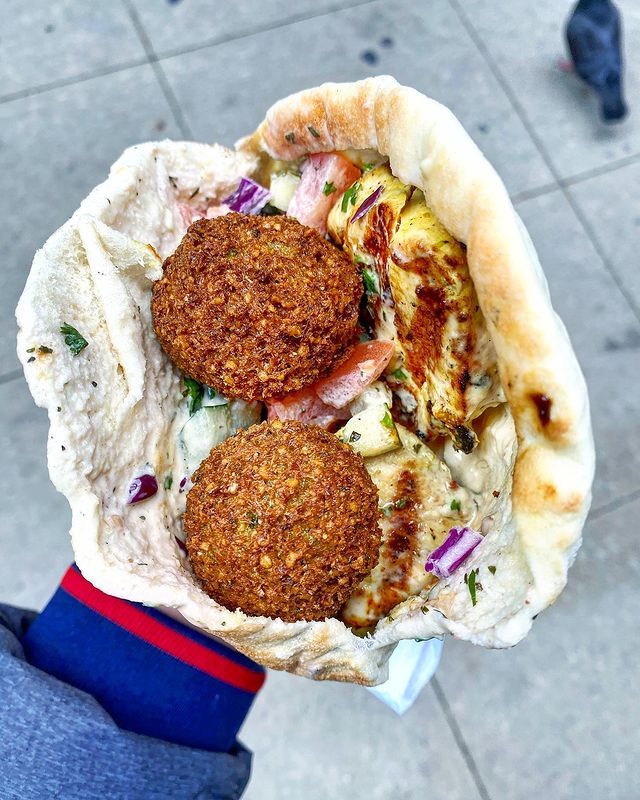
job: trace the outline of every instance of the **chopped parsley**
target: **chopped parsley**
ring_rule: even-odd
[[[497,569],[495,565],[491,565],[487,567],[489,571],[492,575],[495,575]]]
[[[450,507],[452,511],[460,511],[461,509],[461,504],[459,500],[454,498],[451,502]]]
[[[365,172],[370,171],[376,165],[372,162],[369,162],[362,165],[362,171]]]
[[[406,380],[408,376],[407,375],[401,368],[399,368],[392,373],[394,378],[398,380],[402,381]]]
[[[189,195],[189,199],[193,199],[199,192],[200,191],[200,187],[196,187],[196,189]]]
[[[407,498],[402,497],[397,500],[396,500],[394,504],[395,508],[400,510],[406,507],[407,503]]]
[[[323,189],[323,193],[326,197],[327,196],[335,192],[337,190],[336,189],[335,185],[331,182],[325,182]]]
[[[308,130],[314,138],[320,138],[320,134],[318,132],[313,126],[309,125],[307,127]]]
[[[378,294],[378,286],[377,277],[375,273],[371,270],[367,268],[363,268],[362,273],[362,278],[365,291],[372,294]]]
[[[168,176],[168,179],[171,185],[174,189],[178,189],[178,182],[176,177],[172,176]]]
[[[416,454],[419,452],[422,446],[423,445],[419,442],[413,445],[413,449]]]
[[[349,205],[355,206],[357,196],[361,186],[359,182],[356,182],[345,191],[342,199],[341,208],[342,212],[345,213],[348,211]]]
[[[173,478],[171,474],[169,474],[165,477],[163,486],[165,490],[170,490],[172,486],[173,482]]]
[[[186,389],[183,395],[185,396],[189,396],[189,412],[191,416],[202,407],[202,402],[204,394],[204,386],[193,379],[185,376],[183,379]]]
[[[38,346],[38,352],[42,354],[49,354],[53,352],[53,349],[43,345]]]
[[[294,144],[296,140],[295,137],[295,133],[291,131],[285,134],[285,138],[289,143]]]
[[[60,332],[63,334],[65,343],[70,349],[74,356],[79,354],[84,348],[88,346],[88,341],[72,326],[65,322],[60,328]]]
[[[387,502],[380,507],[380,509],[385,516],[390,517],[392,513],[394,508],[394,504],[391,502]]]
[[[473,570],[468,576],[467,584],[473,606],[475,606],[477,601],[476,598],[476,580],[477,570]]]
[[[382,425],[391,430],[393,430],[395,426],[392,418],[388,409],[387,409],[381,421]]]
[[[352,443],[358,441],[361,437],[360,433],[356,431],[354,431],[350,434],[348,442]]]
[[[36,347],[31,347],[26,350],[27,353],[31,353],[35,352]]]
[[[260,523],[260,516],[255,512],[249,512],[248,517],[249,518],[248,527],[252,528],[256,528]]]

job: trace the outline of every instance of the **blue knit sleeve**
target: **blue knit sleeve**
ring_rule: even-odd
[[[210,798],[239,798],[249,778],[250,755],[237,740],[237,732],[264,677],[263,669],[239,654],[151,609],[101,594],[72,567],[49,604],[38,617],[0,605],[0,744],[2,799],[63,797],[67,800]]]

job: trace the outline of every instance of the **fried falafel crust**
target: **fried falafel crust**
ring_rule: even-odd
[[[165,260],[163,277],[154,284],[152,303],[153,323],[159,341],[172,362],[190,376],[229,397],[254,400],[278,397],[310,384],[345,360],[358,335],[358,306],[362,293],[362,284],[355,264],[340,250],[317,232],[286,216],[264,217],[232,213],[218,218],[198,220],[191,225],[176,252]]]
[[[337,615],[361,579],[369,573],[378,561],[381,534],[379,526],[378,494],[360,456],[323,429],[291,421],[283,423],[278,421],[250,427],[215,447],[193,476],[194,485],[188,494],[184,524],[188,555],[195,574],[210,597],[230,610],[239,609],[252,616],[278,617],[285,621],[318,620]]]

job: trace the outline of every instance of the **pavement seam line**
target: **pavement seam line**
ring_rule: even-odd
[[[135,59],[60,79],[46,83],[36,85],[0,96],[0,104],[10,102],[90,80],[94,78],[105,76],[136,67],[159,62],[185,54],[226,43],[240,40],[255,35],[309,20],[323,17],[343,10],[345,11],[372,4],[380,0],[362,0],[347,6],[335,5],[325,11],[318,14],[312,13],[291,18],[226,37],[212,38],[204,42],[171,50],[165,51],[159,54],[154,53],[153,60],[148,56]]]
[[[491,797],[481,776],[478,768],[469,748],[454,714],[446,698],[446,696],[436,676],[430,681],[438,702],[456,743],[475,784],[479,794],[482,800],[491,800]]]
[[[522,202],[540,197],[555,191],[560,190],[560,185],[556,182],[540,185],[539,187],[523,191],[511,197],[511,202],[515,205]]]
[[[319,13],[300,14],[281,21],[256,27],[245,32],[219,37],[214,37],[199,43],[161,52],[157,55],[160,61],[222,44],[241,40],[256,35],[310,20],[317,19],[342,11],[346,11],[379,2],[379,0],[360,0],[349,5],[336,4]]]
[[[6,384],[23,376],[23,371],[20,367],[19,369],[13,370],[7,373],[0,375],[0,385]]]
[[[605,516],[631,503],[640,498],[640,488],[627,494],[622,495],[592,510],[588,516],[587,522],[600,519]]]
[[[636,319],[640,324],[640,309],[605,253],[598,237],[576,201],[570,192],[568,187],[560,176],[543,143],[535,130],[518,98],[493,58],[488,48],[460,5],[459,0],[448,0],[451,6],[457,14],[471,39],[482,56],[494,77],[501,87],[537,149],[583,229],[592,246],[601,260],[604,267],[616,285]]]
[[[181,134],[185,139],[192,140],[193,136],[177,97],[169,83],[165,73],[156,54],[150,39],[137,13],[130,0],[121,0],[130,17],[139,39],[145,51],[148,61],[152,68],[162,92],[170,108]]]
[[[47,83],[41,84],[0,96],[0,104],[8,103],[13,101],[22,99],[91,80],[149,64],[147,57],[142,57],[137,59],[133,59],[126,62],[97,69],[93,71],[55,80]]]
[[[635,153],[613,161],[608,164],[592,168],[575,174],[561,180],[561,184],[565,186],[570,186],[578,184],[596,177],[598,177],[634,164],[640,161],[640,153]]]

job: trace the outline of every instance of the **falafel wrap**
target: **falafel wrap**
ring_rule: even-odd
[[[217,145],[164,141],[130,147],[67,223],[37,252],[18,309],[18,351],[33,398],[49,415],[48,461],[52,481],[71,503],[73,552],[84,576],[106,593],[173,611],[264,665],[309,677],[373,685],[386,680],[389,654],[401,639],[451,635],[487,647],[510,647],[526,636],[534,618],[560,595],[578,547],[590,500],[594,456],[585,383],[563,325],[554,312],[536,252],[498,176],[449,110],[387,76],[346,84],[326,84],[275,103],[257,130],[230,150]]]

